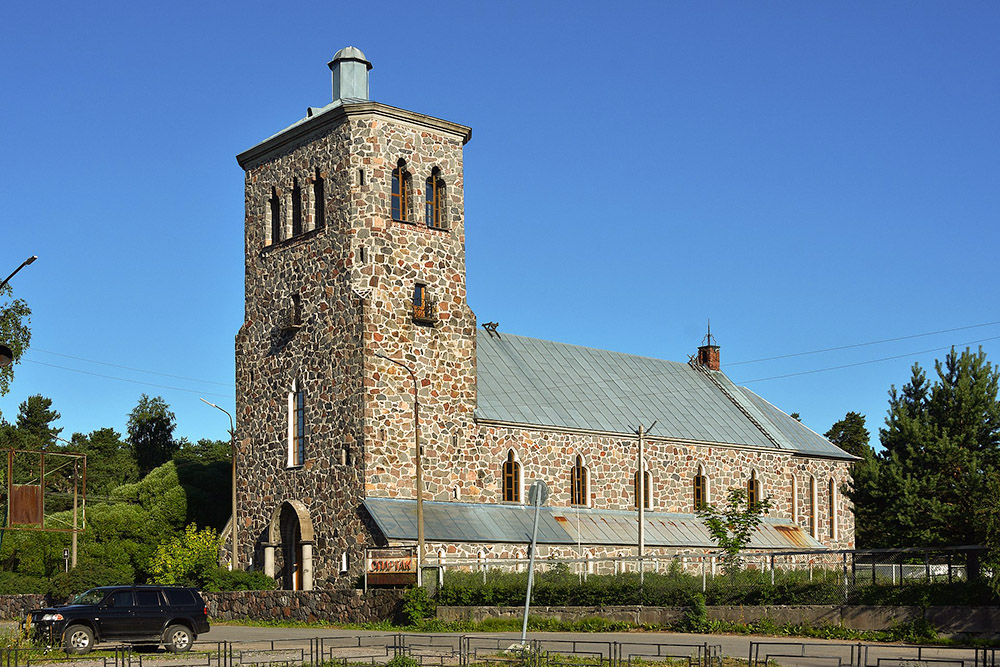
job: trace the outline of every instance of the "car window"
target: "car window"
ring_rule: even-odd
[[[76,596],[73,600],[72,604],[99,604],[104,598],[106,590],[98,589],[91,589]]]
[[[108,598],[108,606],[119,608],[125,608],[133,606],[133,599],[131,591],[117,591]]]
[[[145,607],[160,606],[161,602],[160,598],[159,591],[155,590],[136,590],[137,603],[139,607]]]
[[[173,605],[190,605],[195,604],[194,597],[189,589],[166,589],[163,591],[166,596],[169,603]]]

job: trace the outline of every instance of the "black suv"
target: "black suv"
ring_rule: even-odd
[[[111,641],[142,642],[154,641],[172,652],[188,651],[197,636],[209,631],[207,606],[196,589],[160,586],[110,586],[91,589],[79,595],[68,605],[28,611],[25,621],[25,631],[53,645],[62,645],[69,654],[81,654],[89,652],[97,642]]]

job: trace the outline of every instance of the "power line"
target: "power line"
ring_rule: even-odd
[[[972,345],[994,340],[1000,339],[1000,335],[960,344],[935,348],[899,355],[835,366],[818,369],[809,370],[750,380],[742,380],[738,383],[746,384],[822,372],[853,367],[920,355],[945,350],[949,350],[955,347],[959,347]]]
[[[207,395],[228,398],[232,395],[207,392],[199,390],[189,389],[147,382],[113,376],[51,364],[34,360],[23,360],[30,363],[44,366],[113,380],[135,384],[195,394]]]
[[[183,376],[169,374],[132,367],[106,362],[76,356],[45,350],[33,346],[30,350],[57,356],[116,368],[165,377],[221,386],[232,388],[233,384],[204,380]]]
[[[728,362],[726,366],[734,366],[776,360],[855,348],[885,343],[911,339],[971,329],[999,325],[999,321],[952,328],[930,332],[902,336],[860,343],[850,344],[809,351],[792,353],[744,361]]]

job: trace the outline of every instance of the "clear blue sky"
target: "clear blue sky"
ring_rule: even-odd
[[[469,302],[480,321],[499,320],[500,331],[681,361],[696,350],[710,317],[727,373],[821,433],[849,410],[865,413],[873,433],[884,422],[889,385],[906,383],[914,361],[930,367],[949,345],[981,340],[993,361],[1000,361],[997,262],[1000,210],[1000,2],[504,2],[364,3],[66,2],[7,4],[0,27],[0,280],[30,254],[40,258],[12,281],[33,310],[33,341],[0,408],[9,421],[30,393],[52,397],[66,435],[107,426],[122,430],[141,392],[164,396],[178,416],[178,436],[226,438],[226,417],[197,401],[199,395],[233,409],[234,337],[243,319],[243,175],[233,156],[331,100],[328,61],[341,46],[356,45],[372,60],[372,99],[473,126],[465,167]],[[995,322],[959,331],[751,364],[739,362]],[[856,366],[768,380],[848,364]]]

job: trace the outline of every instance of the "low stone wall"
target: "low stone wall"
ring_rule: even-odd
[[[1000,607],[972,607],[950,606],[928,607],[925,611],[919,607],[839,606],[816,605],[776,606],[708,606],[707,611],[708,619],[742,623],[748,623],[766,618],[778,623],[807,623],[814,626],[827,625],[838,625],[857,630],[886,630],[896,625],[925,618],[933,624],[941,634],[950,635],[969,633],[997,633],[1000,628]],[[683,607],[651,607],[629,606],[587,607],[559,607],[533,606],[530,611],[532,615],[569,622],[594,617],[640,624],[665,625],[680,620],[687,609]],[[523,613],[523,607],[440,606],[436,616],[443,621],[480,621],[490,618],[519,618]]]
[[[328,621],[334,623],[360,623],[394,619],[401,609],[402,591],[394,589],[372,590],[367,593],[356,589],[336,589],[331,590],[297,591],[245,591],[210,593],[206,592],[202,594],[209,608],[210,619],[229,620],[275,620]]]
[[[0,619],[5,620],[17,620],[23,618],[27,610],[37,608],[48,606],[46,596],[41,594],[22,594],[20,595],[0,595]]]

